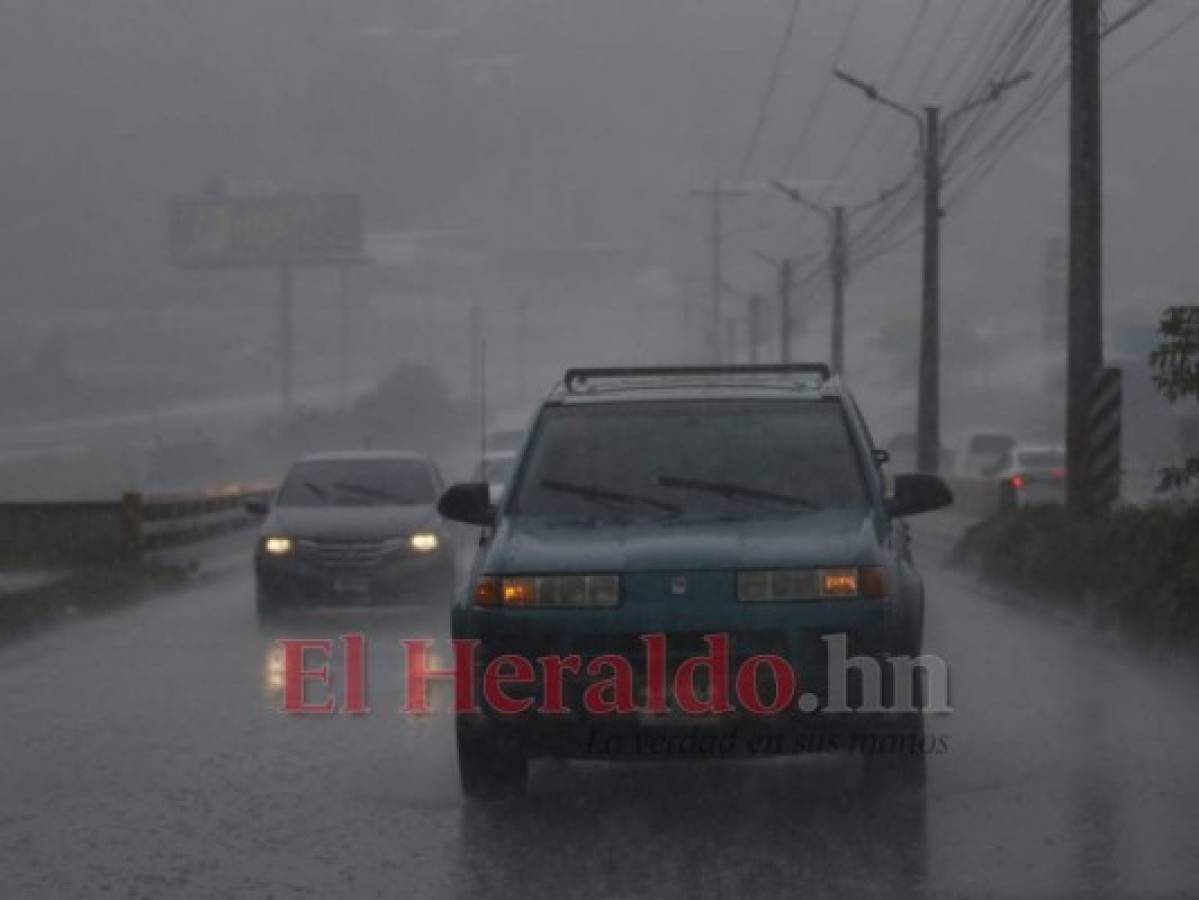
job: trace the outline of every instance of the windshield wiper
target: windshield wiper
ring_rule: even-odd
[[[658,480],[659,485],[664,487],[704,491],[728,498],[771,502],[814,510],[823,509],[821,505],[805,498],[792,495],[767,491],[733,483],[708,481],[671,476],[660,476]]]
[[[666,513],[675,514],[681,512],[681,507],[649,497],[592,486],[567,483],[545,478],[540,482],[541,486],[549,490],[571,494],[597,502],[610,502],[625,505],[640,503],[659,509]]]
[[[372,498],[384,501],[396,501],[400,498],[386,491],[355,483],[349,482],[337,482],[332,486],[337,490],[343,492]]]
[[[304,487],[319,497],[324,498],[328,498],[328,492],[324,487],[317,483],[309,481],[302,482]]]

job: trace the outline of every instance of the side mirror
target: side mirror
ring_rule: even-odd
[[[951,505],[955,501],[952,492],[943,479],[936,475],[926,474],[902,474],[894,477],[894,495],[886,501],[886,510],[892,517],[903,518],[940,509]]]
[[[264,517],[269,514],[270,504],[268,497],[264,495],[251,495],[244,499],[243,504],[245,511],[251,515],[258,517]]]
[[[880,466],[890,462],[891,460],[891,456],[890,452],[884,449],[875,449],[873,452],[873,458],[875,463]]]
[[[491,527],[495,522],[496,508],[491,502],[489,485],[485,482],[457,484],[451,487],[441,496],[437,506],[439,514],[449,520],[479,527]]]

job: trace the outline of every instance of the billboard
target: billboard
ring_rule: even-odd
[[[172,260],[180,266],[218,268],[291,264],[325,265],[356,262],[362,260],[364,239],[360,198],[353,194],[321,194],[317,195],[281,195],[228,197],[220,196],[176,200],[172,206],[170,230]]]

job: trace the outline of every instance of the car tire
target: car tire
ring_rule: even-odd
[[[523,795],[527,784],[529,762],[521,750],[498,741],[486,726],[466,726],[459,720],[457,734],[459,772],[463,794],[470,800],[490,800]]]
[[[908,713],[891,713],[878,733],[873,748],[867,755],[867,779],[872,785],[885,788],[923,788],[926,782],[927,768],[927,756],[925,744],[925,715],[921,712]],[[912,704],[917,709],[923,709],[927,703],[926,684],[918,678],[913,686]],[[884,702],[889,705],[895,702],[894,670],[888,667],[884,680]],[[920,654],[917,646],[914,656]]]

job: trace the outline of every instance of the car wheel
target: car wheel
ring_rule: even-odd
[[[866,760],[868,781],[881,787],[912,788],[923,788],[926,779],[927,757],[925,742],[925,715],[921,712],[894,713],[886,714],[879,730],[873,737]],[[897,688],[894,668],[889,665],[885,671],[883,685],[883,698],[886,706],[893,708],[896,703]],[[914,709],[923,710],[927,704],[927,685],[924,679],[916,677],[911,686],[911,704]],[[913,655],[919,655],[921,641],[917,640]]]
[[[528,761],[519,748],[507,746],[497,740],[487,727],[464,726],[460,719],[457,728],[457,742],[460,779],[464,795],[471,799],[493,799],[522,795],[525,789],[528,775]]]

